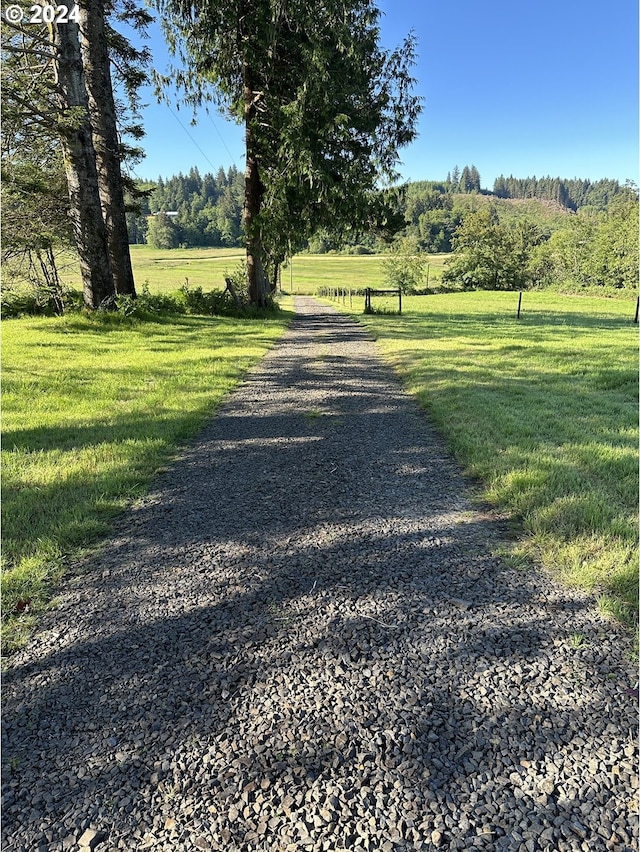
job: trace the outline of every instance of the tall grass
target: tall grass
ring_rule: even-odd
[[[175,316],[150,322],[113,315],[8,320],[3,323],[3,430],[2,459],[3,575],[2,579],[3,647],[7,651],[19,644],[27,633],[35,614],[44,607],[67,558],[106,532],[115,514],[144,492],[154,472],[170,458],[179,444],[196,433],[224,395],[281,334],[290,316],[284,313],[275,318],[256,320]]]
[[[481,484],[483,496],[511,514],[521,524],[526,536],[511,551],[516,559],[534,560],[553,570],[566,581],[598,593],[603,608],[632,623],[638,611],[638,356],[636,327],[632,322],[636,302],[559,296],[540,292],[524,293],[522,319],[516,319],[518,293],[475,293],[405,298],[402,316],[360,315],[362,304],[353,302],[360,320],[374,335],[380,347],[447,438],[458,459]]]

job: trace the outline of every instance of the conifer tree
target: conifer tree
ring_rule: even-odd
[[[415,43],[411,35],[397,51],[388,52],[379,47],[378,10],[372,0],[331,0],[322,4],[296,0],[195,0],[166,0],[160,3],[167,20],[167,34],[174,49],[181,51],[188,70],[176,78],[185,85],[188,100],[199,102],[203,96],[213,97],[244,125],[246,154],[244,213],[249,294],[254,303],[264,306],[269,292],[268,267],[273,267],[322,225],[349,227],[362,224],[368,216],[380,177],[393,178],[400,148],[414,138],[419,102],[411,93]]]

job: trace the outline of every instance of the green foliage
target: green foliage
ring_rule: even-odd
[[[627,197],[629,193],[628,188],[620,185],[619,181],[604,179],[595,182],[575,178],[571,180],[547,177],[540,178],[532,177],[521,179],[500,175],[494,182],[494,193],[501,198],[535,198],[552,201],[573,210],[586,206],[592,206],[598,209],[605,209],[612,200],[619,196]]]
[[[540,286],[562,285],[567,289],[582,289],[601,288],[637,290],[639,261],[638,244],[638,199],[630,197],[619,197],[614,200],[604,213],[585,208],[569,219],[566,227],[553,233],[548,241],[537,248],[532,257],[532,272]]]
[[[445,283],[457,283],[465,289],[475,288],[500,290],[521,289],[529,286],[531,279],[529,260],[533,247],[541,241],[540,231],[533,223],[523,220],[509,227],[501,224],[494,209],[485,208],[467,215],[457,230],[454,239],[455,252],[442,277]]]
[[[171,217],[164,212],[161,212],[149,219],[147,234],[147,241],[153,248],[160,249],[169,249],[176,248],[180,242],[180,232],[178,227]]]
[[[399,288],[405,293],[414,292],[425,285],[425,277],[428,258],[426,254],[421,253],[416,240],[409,238],[404,238],[395,245],[391,253],[385,256],[382,262],[385,286],[392,288]]]
[[[459,186],[459,191],[465,193],[480,192],[480,175],[474,164],[471,168],[465,166],[462,171]]]
[[[371,205],[377,200],[380,177],[395,177],[399,148],[413,140],[420,101],[411,94],[415,44],[411,35],[397,51],[386,51],[379,46],[378,9],[368,0],[351,3],[273,3],[268,0],[248,0],[240,16],[236,5],[223,2],[193,3],[169,0],[163,4],[170,43],[180,52],[187,71],[176,76],[193,103],[212,97],[247,127],[247,174],[252,175],[251,205],[245,205],[247,235],[252,255],[257,254],[261,264],[275,266],[300,248],[322,226],[334,232],[360,230],[371,222]]]
[[[6,317],[28,312],[61,314],[64,309],[65,289],[59,278],[59,255],[74,244],[70,220],[67,187],[58,142],[43,129],[31,136],[29,127],[15,128],[8,123],[3,126],[2,149],[2,182],[1,253],[3,278],[2,297],[2,314]]]
[[[234,284],[240,304],[236,303],[228,290],[215,289],[204,292],[202,286],[194,286],[185,281],[175,292],[158,294],[151,292],[147,283],[143,286],[142,291],[135,300],[128,297],[119,297],[117,306],[120,314],[141,319],[148,319],[161,315],[185,315],[241,317],[252,315],[247,289],[245,265],[241,262],[231,274],[226,274]],[[278,308],[274,300],[269,300],[267,308],[273,311]]]
[[[30,284],[25,285],[13,286],[9,283],[4,285],[0,294],[1,314],[3,319],[13,318],[26,315],[38,315],[51,316],[63,314],[67,305],[76,303],[77,299],[73,298],[71,291],[59,285],[53,287],[36,277]],[[37,257],[38,253],[25,253],[24,259],[29,265],[29,269],[36,268],[33,255]],[[20,268],[20,275],[25,275],[24,262]],[[13,264],[5,264],[4,269],[5,275],[7,271],[7,265]]]
[[[139,203],[137,212],[132,211],[128,217],[130,240],[133,244],[146,242],[161,248],[209,246],[238,246],[242,244],[242,215],[244,184],[244,177],[233,165],[226,173],[221,167],[215,176],[211,172],[201,176],[198,168],[191,168],[187,175],[180,174],[165,178],[161,178],[156,182],[140,182],[140,189],[148,191],[148,197]],[[174,211],[178,215],[171,218],[172,233],[163,246],[159,246],[155,232],[154,219],[149,219],[150,213],[161,214]]]

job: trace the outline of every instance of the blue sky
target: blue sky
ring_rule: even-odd
[[[526,3],[509,0],[382,0],[381,42],[387,47],[395,47],[412,28],[418,38],[417,91],[425,100],[417,140],[401,152],[401,174],[407,180],[442,180],[454,166],[477,165],[483,187],[491,189],[497,175],[602,178],[638,180],[638,5],[636,0],[610,0],[609,4],[590,0],[538,0]],[[196,128],[190,125],[191,110],[157,104],[149,91],[143,119],[148,134],[142,144],[148,155],[134,170],[139,177],[169,176],[196,165],[202,173],[233,165],[244,169],[242,129],[227,121],[212,108],[210,115],[201,110]],[[150,45],[157,71],[166,71],[168,54],[158,27],[153,30]]]

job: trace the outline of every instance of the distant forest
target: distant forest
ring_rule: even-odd
[[[244,192],[244,176],[234,165],[226,171],[221,167],[215,176],[211,173],[201,174],[197,168],[191,168],[187,175],[179,174],[165,179],[161,177],[155,182],[148,181],[138,182],[138,189],[147,194],[136,203],[137,210],[128,214],[130,244],[148,243],[154,247],[167,249],[182,246],[192,247],[203,246],[234,246],[242,244],[242,215]]]
[[[604,179],[594,182],[578,179],[568,180],[548,177],[538,178],[534,177],[522,179],[500,176],[494,181],[493,194],[501,198],[524,199],[536,198],[542,200],[553,201],[568,209],[575,211],[582,207],[589,206],[599,209],[605,209],[612,199],[626,190],[615,180]]]
[[[414,239],[421,250],[431,252],[450,252],[453,248],[454,235],[467,215],[489,204],[501,221],[525,216],[535,221],[548,236],[561,225],[565,217],[585,207],[598,211],[605,211],[614,199],[634,195],[633,191],[614,180],[594,181],[545,177],[517,178],[500,176],[494,183],[493,191],[482,189],[478,169],[472,165],[460,169],[456,166],[443,181],[418,181],[408,183],[397,196],[395,212],[406,227],[398,235]],[[235,247],[243,244],[242,223],[244,175],[234,166],[202,175],[196,167],[168,178],[139,182],[138,187],[146,195],[134,205],[132,201],[127,219],[131,243],[147,243],[156,248],[168,249],[180,247]],[[309,241],[308,250],[315,252],[340,251],[369,253],[385,250],[385,243],[375,234],[332,234],[322,231]]]

